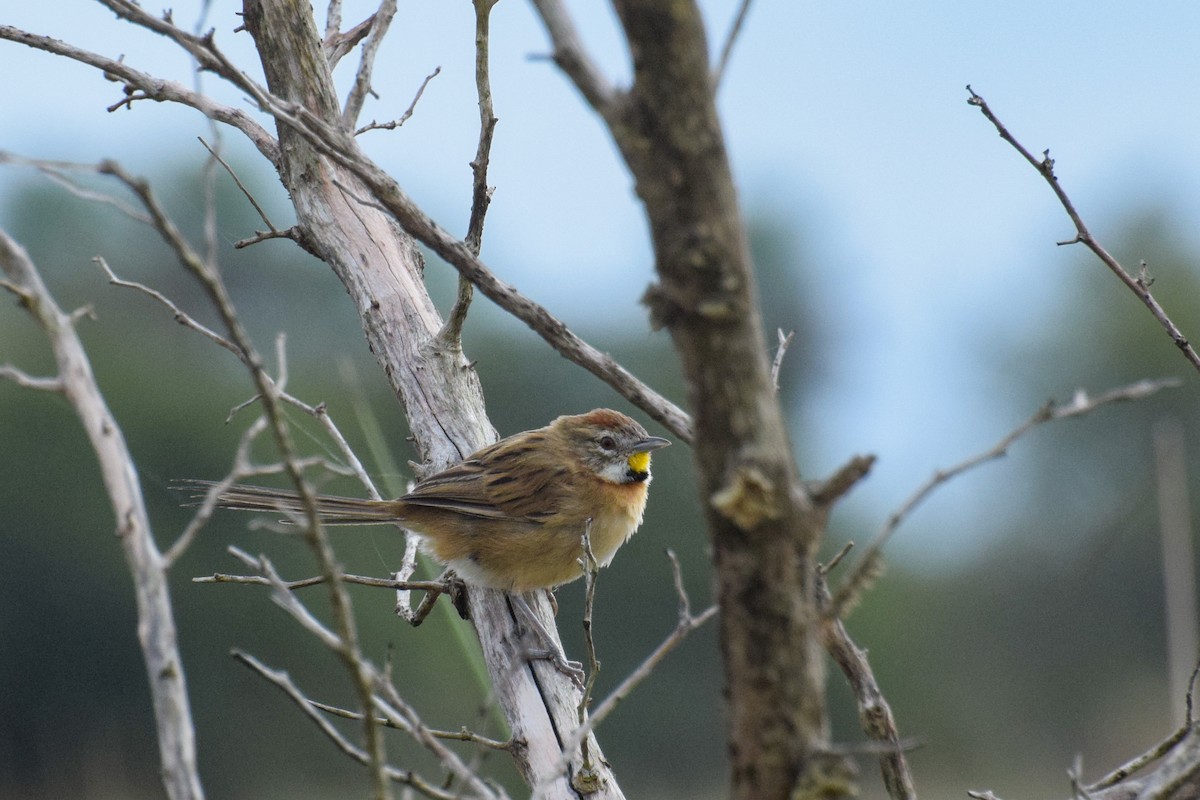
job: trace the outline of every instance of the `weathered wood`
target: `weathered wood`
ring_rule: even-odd
[[[413,239],[380,207],[361,201],[373,194],[349,168],[326,156],[303,134],[280,122],[278,126],[280,149],[279,174],[293,202],[306,247],[334,269],[358,310],[368,343],[405,408],[424,466],[439,470],[498,438],[488,419],[478,378],[460,349],[436,336],[443,324],[426,291],[422,278],[423,262]],[[521,650],[506,599],[501,592],[470,590],[469,607],[499,703],[503,709],[513,736],[525,743],[516,753],[517,766],[528,783],[543,788],[545,798],[577,797],[568,777],[551,774],[560,757],[561,741],[574,726],[578,696],[570,681],[546,665],[513,662]],[[256,42],[270,91],[275,96],[304,107],[344,137],[335,147],[367,162],[344,124],[309,3],[299,0],[245,0],[244,23]],[[621,798],[620,790],[600,756],[598,764],[604,779],[604,791],[591,797]],[[539,596],[533,606],[552,630],[554,626],[547,601]],[[593,740],[591,754],[600,754]]]

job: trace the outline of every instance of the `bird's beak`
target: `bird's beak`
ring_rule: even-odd
[[[671,442],[665,438],[653,436],[648,436],[635,444],[631,451],[635,453],[646,453],[668,446]]]

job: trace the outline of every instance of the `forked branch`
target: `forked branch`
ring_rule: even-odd
[[[1151,282],[1144,273],[1144,268],[1136,277],[1127,270],[1095,239],[1063,188],[1054,172],[1055,161],[1049,156],[1049,150],[1044,150],[1041,159],[1034,155],[1020,143],[994,113],[982,96],[977,95],[968,84],[966,88],[969,93],[968,103],[978,108],[993,125],[1001,137],[1011,145],[1046,180],[1074,225],[1077,233],[1073,239],[1057,243],[1061,245],[1082,243],[1090,250],[1134,293],[1166,331],[1175,345],[1196,370],[1200,372],[1200,355],[1150,292],[1149,287]]]

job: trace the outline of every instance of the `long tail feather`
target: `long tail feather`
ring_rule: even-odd
[[[303,501],[296,491],[236,484],[221,492],[217,499],[216,508],[232,510],[300,515],[305,513]],[[375,524],[397,521],[395,504],[391,502],[318,494],[315,499],[322,523],[333,525]],[[200,505],[216,482],[190,479],[175,482],[173,488],[192,493],[186,505]]]

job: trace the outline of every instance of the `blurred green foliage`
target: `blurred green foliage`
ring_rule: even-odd
[[[1197,441],[1195,380],[1169,395],[1038,430],[1022,443],[1023,454],[975,484],[980,511],[946,536],[970,535],[993,543],[958,571],[905,562],[884,575],[850,621],[898,715],[902,733],[925,743],[912,757],[923,797],[962,796],[966,788],[992,788],[1004,796],[1066,796],[1063,771],[1079,751],[1092,771],[1123,760],[1168,733],[1172,698],[1166,688],[1150,425],[1167,414],[1183,421],[1193,463]],[[160,797],[153,728],[136,635],[132,593],[96,468],[78,425],[63,400],[0,383],[0,493],[3,511],[0,585],[0,797]],[[202,321],[214,321],[199,292],[153,235],[115,212],[33,180],[9,196],[4,225],[28,248],[64,307],[92,304],[97,319],[80,324],[100,381],[135,453],[160,543],[166,546],[189,518],[168,486],[172,478],[221,476],[252,410],[225,418],[252,390],[235,359],[174,322],[164,309],[142,295],[109,286],[89,259],[101,253],[121,276],[157,287]],[[191,577],[241,569],[224,547],[268,553],[287,578],[314,572],[304,547],[226,514],[213,522],[174,569],[172,586],[198,733],[203,778],[211,797],[302,797],[363,791],[364,779],[285,699],[228,657],[235,646],[287,671],[311,697],[349,705],[353,696],[334,658],[310,641],[258,587],[195,585]],[[399,408],[366,350],[354,311],[329,271],[286,241],[269,242],[238,252],[230,244],[261,226],[223,179],[218,192],[221,264],[244,319],[269,360],[275,333],[286,330],[291,392],[311,403],[324,402],[360,455],[370,452],[360,407],[377,419],[395,464],[413,457]],[[1186,364],[1132,297],[1081,252],[1059,313],[979,357],[1009,385],[1016,421],[1044,398],[1079,384],[1097,390],[1146,376],[1187,375]],[[724,794],[723,710],[715,625],[694,634],[602,728],[600,738],[630,797],[713,798]],[[655,482],[645,526],[600,578],[595,625],[603,696],[674,627],[676,601],[663,548],[678,552],[694,607],[711,600],[707,545],[686,446],[655,456]],[[478,366],[496,426],[504,435],[602,404],[631,410],[609,389],[552,353],[539,339],[479,298],[468,322],[465,347]],[[401,689],[431,725],[504,736],[448,627],[464,624],[445,613],[412,630],[392,616],[390,594],[354,588],[367,653],[390,661]],[[822,389],[820,362],[840,355],[792,222],[762,218],[752,225],[767,328],[799,329],[781,387],[797,431],[816,424],[809,401]],[[1164,213],[1132,218],[1117,255],[1149,261],[1167,307],[1186,332],[1198,330],[1196,259],[1177,249]],[[641,316],[631,308],[606,329],[582,333],[678,403],[687,398],[667,337],[638,327]],[[349,571],[382,576],[397,564],[403,545],[389,529],[372,528],[336,531],[339,556]],[[0,313],[0,359],[36,373],[51,368],[44,340],[12,303]],[[201,241],[196,176],[182,172],[155,181],[193,241]],[[834,735],[843,742],[862,739],[843,681],[830,671]],[[581,653],[580,589],[560,591],[560,623],[568,653]],[[398,735],[388,739],[392,758],[405,766],[430,767],[420,750]],[[316,425],[292,414],[309,452],[330,451]],[[452,271],[432,262],[427,273],[435,298],[450,296]],[[860,540],[876,527],[877,519],[838,519],[838,529]],[[486,767],[515,787],[505,756],[485,753]],[[863,759],[864,795],[881,796],[870,759]],[[383,485],[406,479],[368,459]],[[305,594],[318,613],[325,608],[321,589]],[[275,197],[276,226],[288,225],[281,198]],[[260,179],[258,195],[272,197],[267,179]]]

